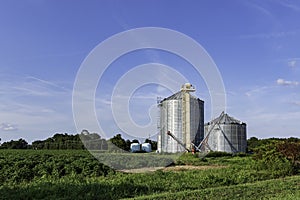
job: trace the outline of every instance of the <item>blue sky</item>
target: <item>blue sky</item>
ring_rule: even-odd
[[[248,137],[300,137],[299,125],[300,111],[300,2],[283,0],[216,1],[173,1],[157,0],[151,1],[129,0],[76,1],[70,0],[59,1],[53,0],[1,0],[0,5],[0,137],[4,141],[23,138],[30,142],[34,140],[47,138],[57,132],[76,133],[72,110],[72,93],[74,81],[81,64],[94,47],[114,34],[130,29],[142,27],[162,27],[182,32],[195,40],[205,48],[218,67],[223,79],[227,96],[227,112],[238,119],[246,122],[248,126]],[[205,121],[210,121],[210,97],[202,77],[196,74],[188,63],[172,54],[156,50],[142,50],[122,56],[111,65],[99,83],[96,95],[96,112],[108,137],[120,131],[111,114],[111,96],[113,87],[122,75],[135,66],[151,62],[161,63],[172,67],[181,73],[197,87],[196,95],[205,101]],[[155,104],[156,96],[166,96],[172,93],[164,88],[160,88],[156,85],[148,86],[138,89],[130,101],[131,116],[138,124],[143,125],[149,122],[148,109]],[[94,131],[90,126],[85,128]]]

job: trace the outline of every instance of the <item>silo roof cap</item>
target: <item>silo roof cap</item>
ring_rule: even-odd
[[[245,124],[245,123],[230,116],[226,113],[223,114],[219,117],[215,119],[214,119],[209,123],[215,123],[219,122],[219,124]]]
[[[168,100],[178,100],[183,98],[183,96],[184,92],[180,91],[166,98],[164,98],[161,102]],[[197,97],[191,94],[190,95],[191,98],[198,99]]]

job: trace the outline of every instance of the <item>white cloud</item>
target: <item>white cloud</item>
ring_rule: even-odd
[[[278,32],[262,33],[253,34],[247,35],[243,35],[239,37],[242,39],[264,39],[279,38],[295,35],[297,34],[297,31],[281,31],[283,32]]]
[[[300,101],[292,101],[291,103],[294,105],[299,106],[300,106]]]
[[[110,106],[112,102],[111,101],[110,99],[106,99],[99,98],[95,99],[96,103],[98,103],[103,106],[103,105],[106,106]]]
[[[0,125],[0,129],[3,131],[15,131],[19,129],[16,127],[17,126],[9,123],[1,123]]]
[[[67,82],[58,84],[54,82],[40,79],[35,77],[29,76],[11,75],[3,73],[0,80],[0,129],[2,141],[7,141],[13,139],[23,138],[30,142],[37,139],[43,139],[48,137],[56,132],[65,132],[74,133],[75,130],[74,123],[72,116],[72,93],[71,89],[66,89],[71,85]],[[1,123],[2,122],[14,122],[12,123]]]
[[[163,94],[167,92],[169,92],[169,90],[165,87],[158,85],[156,89],[158,94]]]
[[[300,98],[297,85],[300,86],[300,83],[279,78],[272,83],[270,82],[268,85],[254,86],[248,88],[244,88],[240,91],[246,95],[242,96],[241,95],[233,96],[228,96],[229,105],[231,106],[229,114],[236,116],[239,119],[247,123],[247,127],[248,137],[255,136],[260,138],[277,137],[284,137],[299,136],[297,121],[300,116],[299,108],[300,104]]]
[[[259,135],[260,138],[279,137],[299,137],[299,133],[297,125],[296,125],[300,116],[300,112],[283,112],[285,113],[280,112],[272,111],[274,112],[263,111],[265,112],[257,113],[252,113],[248,116],[246,117],[247,119],[248,131],[248,137],[250,137],[254,135]]]
[[[299,82],[295,81],[288,81],[281,78],[279,78],[278,80],[277,78],[277,83],[278,85],[287,86],[295,86],[299,85]]]
[[[260,86],[262,87],[257,87],[246,92],[245,95],[249,97],[253,96],[255,94],[261,94],[265,93],[270,92],[270,89],[274,88],[271,86]]]
[[[298,12],[300,11],[300,6],[293,4],[290,3],[286,1],[278,1],[278,3],[279,3],[283,6],[290,9],[295,11]]]
[[[36,85],[37,84],[44,85],[46,87],[52,87],[56,89],[63,90],[67,91],[68,90],[63,87],[53,82],[45,80],[35,77],[31,76],[27,76],[26,79],[29,81],[34,81]]]
[[[262,1],[260,1],[256,3],[255,3],[251,1],[243,1],[243,3],[244,3],[248,6],[252,7],[253,8],[260,13],[264,15],[272,18],[273,16],[271,12],[267,9],[265,5],[262,4]]]
[[[297,61],[295,60],[291,60],[289,61],[288,62],[288,66],[291,67],[296,67]]]
[[[2,75],[0,81],[0,93],[2,97],[6,99],[11,98],[16,98],[25,96],[30,97],[28,96],[35,97],[43,97],[47,98],[56,96],[60,96],[66,94],[66,93],[71,94],[71,90],[63,87],[53,82],[48,81],[40,79],[35,77],[29,76],[25,77],[6,75],[0,74]]]
[[[287,65],[292,68],[295,69],[299,66],[300,58],[298,57],[293,57],[295,58],[291,58],[287,59]]]

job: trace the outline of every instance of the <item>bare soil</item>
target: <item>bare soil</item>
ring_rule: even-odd
[[[176,165],[178,166],[160,167],[154,167],[140,168],[136,169],[120,170],[121,172],[130,173],[140,173],[153,172],[158,170],[167,171],[176,171],[193,170],[204,170],[211,169],[224,168],[227,166],[212,165],[206,166],[202,166],[184,165]]]

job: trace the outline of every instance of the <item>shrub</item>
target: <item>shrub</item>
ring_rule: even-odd
[[[206,156],[207,157],[228,157],[234,155],[231,153],[224,152],[218,151],[213,151],[209,152]]]
[[[268,144],[260,146],[260,147],[255,149],[254,151],[255,153],[253,158],[258,161],[257,162],[257,166],[256,167],[260,170],[268,170],[277,177],[278,176],[292,175],[295,171],[293,163],[282,153],[278,147],[280,146],[281,148],[281,142],[279,141],[273,141]]]

